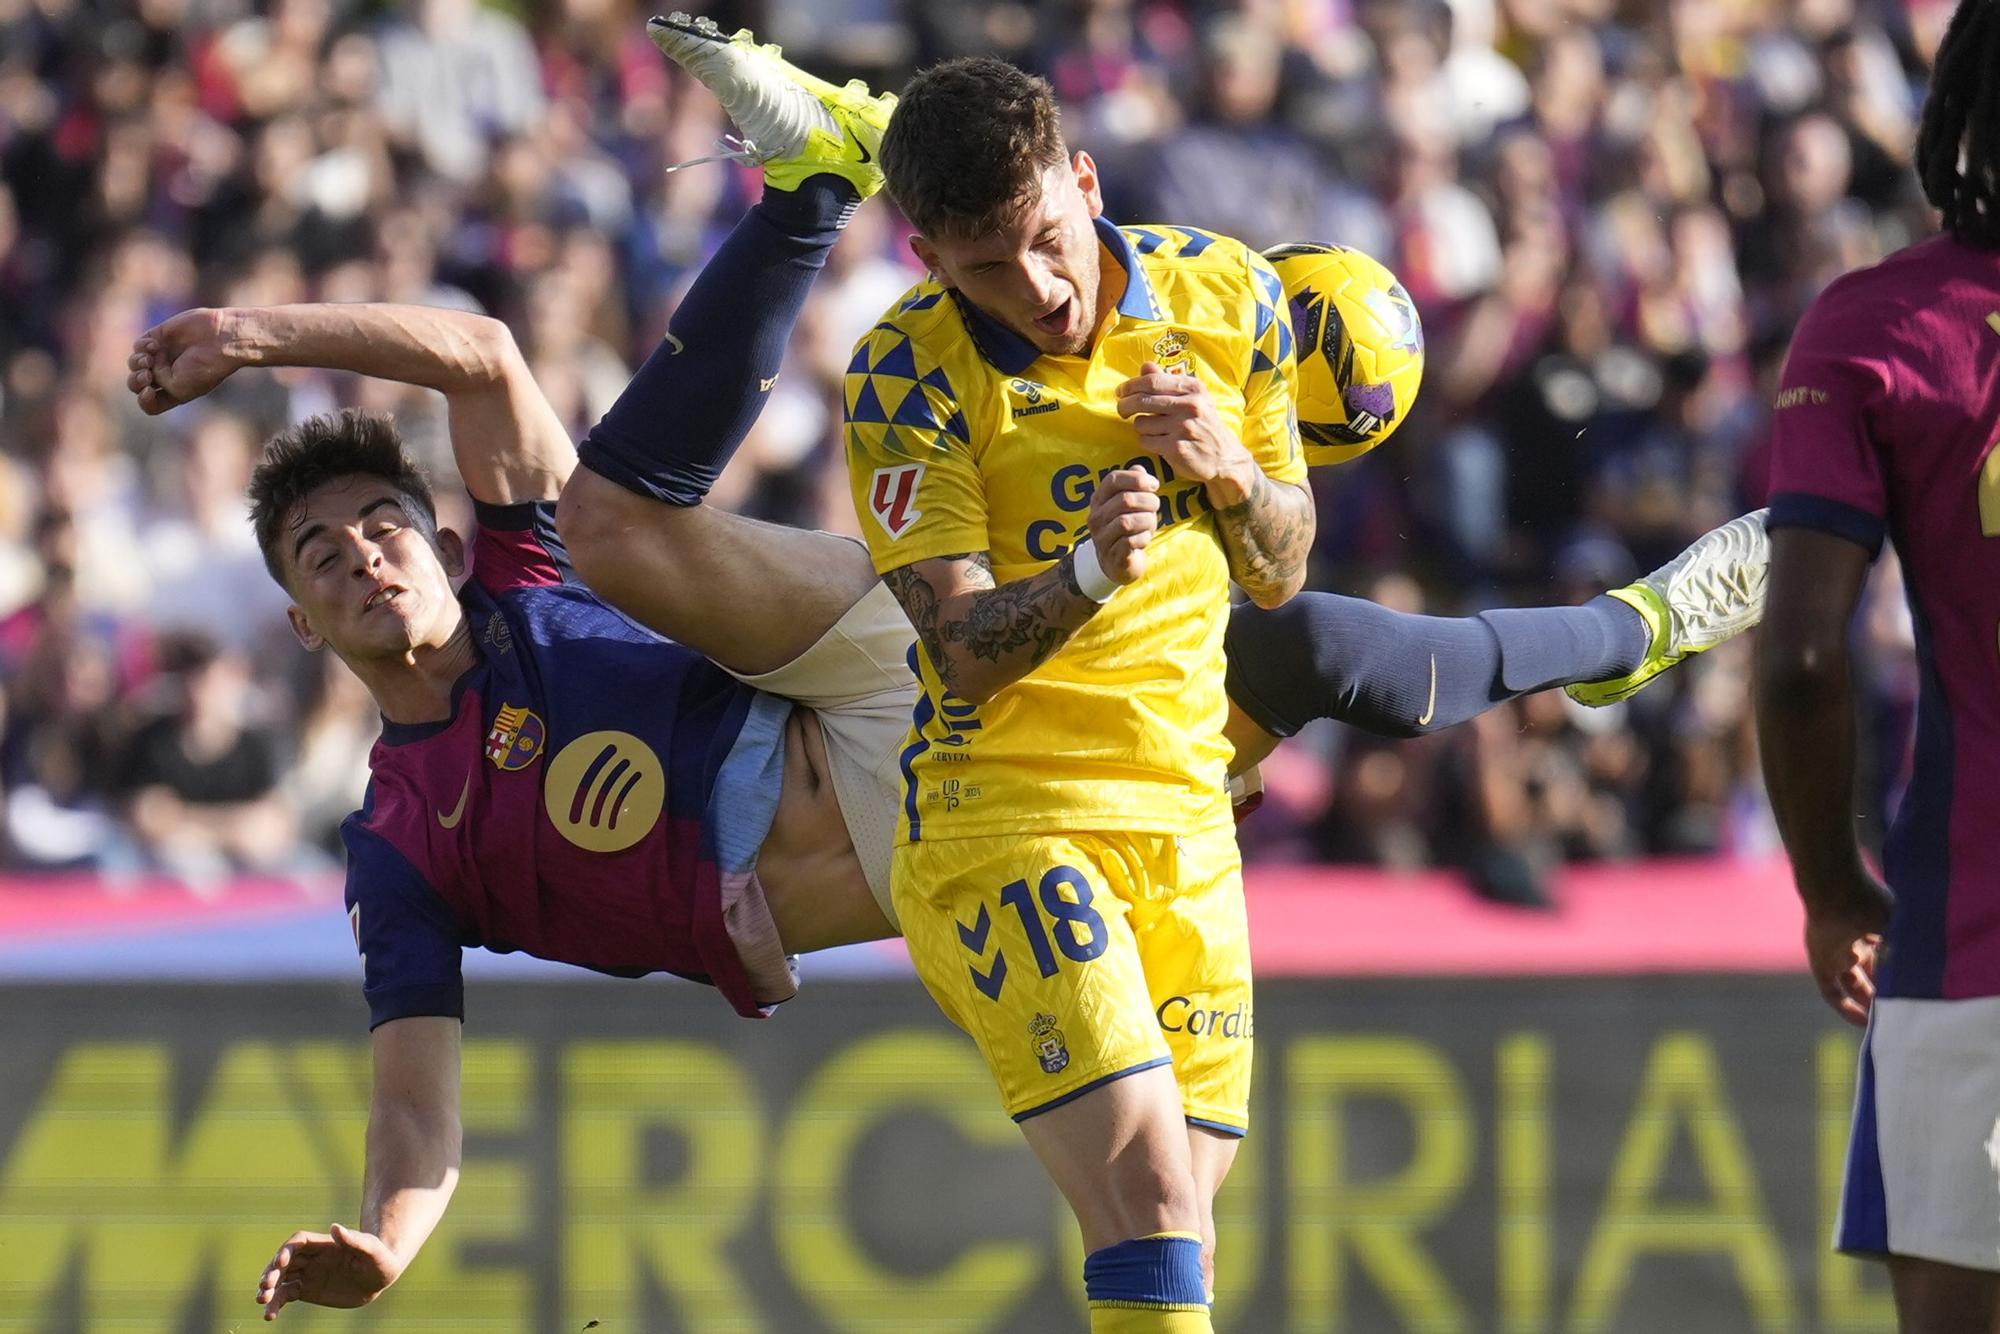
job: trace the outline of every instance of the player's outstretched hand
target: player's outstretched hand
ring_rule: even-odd
[[[1093,492],[1088,521],[1089,538],[1095,546],[1101,568],[1112,581],[1120,585],[1132,583],[1145,572],[1145,552],[1159,523],[1158,481],[1151,473],[1139,468],[1126,468],[1107,473]]]
[[[298,1231],[282,1245],[261,1277],[255,1301],[264,1306],[264,1320],[275,1320],[285,1305],[295,1301],[335,1308],[353,1308],[367,1305],[398,1278],[404,1265],[389,1247],[374,1235],[333,1224],[330,1234]]]
[[[1223,420],[1206,386],[1196,376],[1165,371],[1155,363],[1145,362],[1139,376],[1123,383],[1118,390],[1117,410],[1121,416],[1133,419],[1142,446],[1166,459],[1176,474],[1201,483],[1240,483],[1257,466],[1236,435]],[[1230,503],[1242,497],[1211,495],[1211,499]]]
[[[242,364],[229,354],[224,311],[202,308],[182,312],[138,336],[128,363],[128,386],[147,415],[156,415],[206,394]]]
[[[1836,906],[1808,907],[1805,940],[1809,969],[1824,999],[1846,1022],[1865,1027],[1875,994],[1874,972],[1877,952],[1893,906],[1893,898],[1877,880],[1863,872],[1859,882],[1840,897]]]

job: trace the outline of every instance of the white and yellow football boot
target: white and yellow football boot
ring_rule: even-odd
[[[722,160],[762,165],[768,186],[791,191],[813,174],[834,174],[852,183],[864,198],[883,188],[878,147],[897,100],[893,94],[873,94],[860,79],[838,87],[787,62],[776,44],[758,45],[747,29],[726,36],[711,19],[678,12],[648,20],[648,35],[660,50],[713,92],[739,132],[737,138],[724,140],[723,152],[679,166]]]
[[[1653,633],[1647,656],[1633,673],[1606,681],[1575,684],[1564,687],[1572,700],[1597,708],[1632,697],[1656,676],[1692,655],[1703,652],[1758,624],[1764,613],[1771,549],[1765,525],[1769,510],[1758,510],[1737,518],[1703,535],[1670,562],[1631,584],[1608,593],[1636,610]]]

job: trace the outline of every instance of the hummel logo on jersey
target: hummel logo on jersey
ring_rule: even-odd
[[[1047,387],[1032,381],[1016,377],[1009,382],[1011,414],[1015,418],[1055,411],[1063,405]]]
[[[870,509],[891,539],[897,539],[921,517],[922,512],[913,502],[924,471],[923,464],[908,464],[877,469],[873,475],[870,493]]]

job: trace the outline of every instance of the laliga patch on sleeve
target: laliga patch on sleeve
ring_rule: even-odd
[[[924,464],[906,464],[877,469],[873,475],[869,494],[871,511],[892,540],[900,538],[921,516],[922,512],[915,504],[915,496],[925,468]]]

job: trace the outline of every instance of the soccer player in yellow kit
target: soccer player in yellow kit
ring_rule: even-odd
[[[845,381],[849,475],[876,566],[917,629],[920,696],[900,763],[905,785],[891,890],[919,972],[938,1003],[980,1046],[1014,1117],[1081,1223],[1093,1331],[1210,1332],[1202,1242],[1213,1238],[1211,1202],[1247,1126],[1253,1016],[1245,910],[1227,788],[1223,641],[1232,577],[1261,606],[1279,605],[1301,587],[1315,521],[1289,393],[1291,333],[1283,288],[1266,260],[1237,241],[1186,228],[1118,228],[1105,221],[1091,158],[1067,152],[1049,85],[995,59],[969,58],[933,67],[906,88],[881,145],[889,192],[919,232],[911,244],[931,272],[858,346]]]

